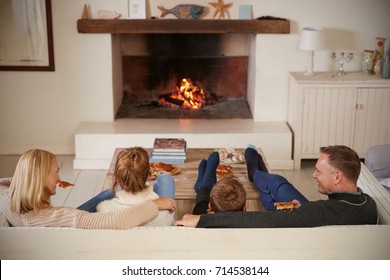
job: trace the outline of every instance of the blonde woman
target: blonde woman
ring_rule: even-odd
[[[147,181],[150,174],[149,155],[147,151],[141,147],[131,147],[123,150],[118,154],[114,174],[116,181],[113,187],[115,190],[115,198],[103,201],[97,206],[97,211],[106,213],[120,210],[129,207],[133,207],[149,200],[153,200],[164,196],[174,199],[175,185],[173,177],[168,174],[163,174],[157,177],[152,187]],[[158,216],[154,219],[144,226],[169,226],[173,224],[174,218],[172,211],[159,211]]]
[[[22,155],[17,164],[13,178],[8,178],[0,179],[0,210],[4,213],[7,220],[12,226],[35,226],[58,227],[66,227],[90,229],[126,229],[144,224],[157,216],[159,206],[161,209],[176,210],[176,205],[174,201],[169,199],[162,199],[154,201],[148,201],[136,207],[124,209],[113,213],[92,213],[87,211],[94,211],[98,203],[113,196],[112,190],[102,192],[81,206],[77,209],[69,207],[55,207],[50,204],[50,197],[56,194],[56,185],[60,178],[58,174],[59,168],[55,155],[47,151],[37,149],[33,149],[26,152]]]

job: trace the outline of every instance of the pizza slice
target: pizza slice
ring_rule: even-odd
[[[294,204],[291,200],[291,202],[277,202],[274,204],[277,210],[280,211],[290,211],[294,209]]]
[[[150,171],[151,177],[152,179],[156,179],[159,175],[163,174],[167,174],[174,175],[180,173],[181,170],[173,165],[171,164],[166,163],[162,162],[151,162],[150,165]]]
[[[171,164],[166,163],[162,162],[158,162],[156,166],[158,166],[156,167],[164,172],[168,173],[173,171],[175,167]]]
[[[233,175],[232,168],[230,165],[222,164],[220,164],[217,166],[216,175],[219,177],[231,176]]]
[[[64,181],[59,180],[57,183],[57,186],[62,188],[66,188],[70,186],[75,186],[74,184]]]

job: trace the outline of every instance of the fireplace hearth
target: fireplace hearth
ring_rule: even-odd
[[[141,101],[137,102],[125,100],[120,107],[117,114],[117,119],[126,118],[160,118],[177,119],[175,118],[184,119],[233,119],[231,118],[240,119],[252,119],[252,115],[249,108],[246,100],[234,100],[220,99],[215,104],[206,106],[196,110],[188,108],[170,107],[161,106],[157,101]]]

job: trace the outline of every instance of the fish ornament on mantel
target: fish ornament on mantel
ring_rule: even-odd
[[[160,17],[164,17],[168,14],[172,14],[178,18],[181,19],[196,19],[202,14],[204,10],[203,6],[188,4],[180,4],[182,5],[178,5],[171,9],[167,9],[161,6],[157,6],[162,12]]]

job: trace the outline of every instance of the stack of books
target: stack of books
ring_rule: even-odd
[[[152,151],[151,152],[150,162],[163,162],[173,164],[177,164],[184,163],[186,159],[186,141],[182,138],[156,138],[154,142]]]

